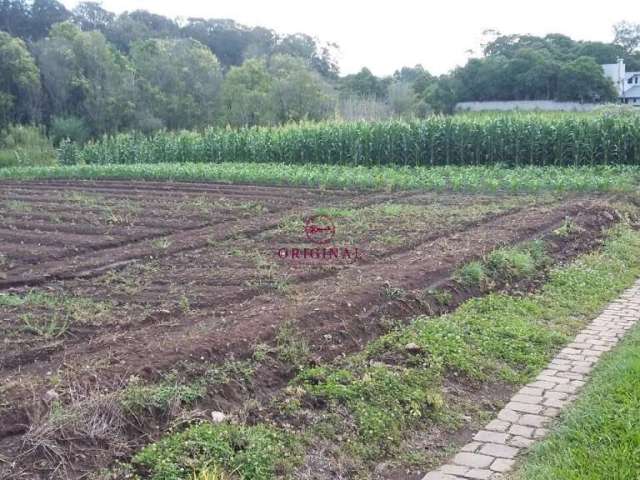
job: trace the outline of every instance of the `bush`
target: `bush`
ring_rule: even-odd
[[[481,262],[477,261],[473,261],[458,269],[454,276],[457,281],[466,287],[474,288],[482,288],[487,280],[487,276],[485,268]]]
[[[51,143],[41,128],[35,126],[11,125],[6,129],[0,132],[0,167],[19,166],[52,165],[56,163],[56,152]]]
[[[90,137],[90,131],[84,120],[80,118],[72,116],[67,117],[54,117],[51,124],[50,131],[50,136],[55,146],[59,146],[63,140],[69,140],[83,145]]]
[[[497,280],[507,281],[527,277],[534,274],[536,270],[536,264],[532,255],[528,252],[515,248],[497,249],[489,255],[486,262],[492,277]]]

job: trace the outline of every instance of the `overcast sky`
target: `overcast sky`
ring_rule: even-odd
[[[612,25],[622,20],[640,22],[640,9],[633,8],[633,2],[616,0],[603,1],[583,0],[431,0],[210,0],[104,0],[101,5],[108,10],[119,13],[126,10],[143,9],[171,17],[231,18],[243,24],[264,26],[282,33],[304,32],[317,37],[321,40],[335,42],[340,46],[339,63],[343,74],[352,73],[367,65],[376,75],[389,75],[402,66],[412,66],[419,63],[432,73],[442,74],[467,61],[469,49],[478,52],[483,30],[494,29],[504,33],[529,33],[539,35],[550,33],[563,33],[576,39],[612,41]],[[64,3],[69,9],[76,5],[78,1],[66,0]]]

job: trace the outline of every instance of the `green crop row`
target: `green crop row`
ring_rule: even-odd
[[[60,161],[64,164],[122,164],[182,162],[206,163],[241,162],[380,166],[385,165],[420,166],[504,164],[508,166],[535,165],[575,166],[586,165],[629,164],[640,165],[640,115],[619,116],[602,114],[581,115],[523,114],[512,115],[433,117],[420,121],[356,122],[349,123],[331,122],[294,124],[281,127],[266,127],[235,129],[208,129],[203,132],[159,132],[149,136],[133,133],[108,136],[82,146],[64,142],[59,151]]]
[[[589,191],[624,192],[635,191],[640,181],[640,168],[635,166],[538,167],[534,166],[507,168],[496,166],[470,166],[414,167],[386,166],[376,167],[329,165],[289,165],[278,163],[262,163],[226,162],[222,163],[188,163],[80,165],[45,167],[13,167],[0,169],[0,180],[73,179],[96,180],[100,179],[165,180],[200,182],[220,182],[241,184],[284,185],[356,189],[490,192]]]

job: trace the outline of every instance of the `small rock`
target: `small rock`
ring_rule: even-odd
[[[213,423],[220,423],[226,420],[226,415],[222,412],[216,411],[212,411],[211,414],[211,418]]]
[[[54,401],[59,399],[59,395],[55,390],[51,389],[50,389],[43,395],[43,399],[46,403],[50,403]]]
[[[406,352],[414,354],[422,351],[422,347],[421,347],[415,343],[411,342],[404,346]]]

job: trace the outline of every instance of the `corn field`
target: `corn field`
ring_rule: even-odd
[[[159,132],[148,137],[138,134],[119,134],[80,146],[66,142],[58,149],[61,164],[211,163],[230,162],[380,166],[389,165],[412,166],[481,165],[501,164],[507,166],[573,166],[623,164],[640,165],[640,115],[523,114],[519,115],[478,115],[446,117],[436,116],[420,121],[357,122],[347,123],[332,122],[296,124],[279,127],[262,127],[239,129],[209,129],[203,132]]]

